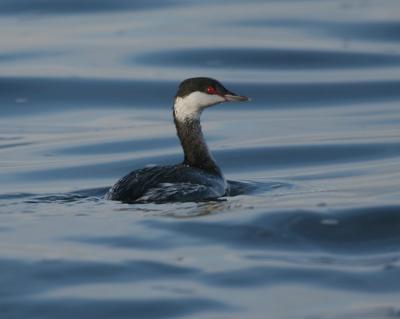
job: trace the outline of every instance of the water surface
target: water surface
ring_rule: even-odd
[[[0,3],[0,259],[0,306],[3,318],[306,318],[399,318],[400,212],[400,4],[396,0],[344,1],[220,1],[66,1],[20,0]],[[128,205],[104,200],[103,195],[117,179],[132,170],[154,164],[172,164],[183,159],[172,121],[171,103],[180,80],[193,76],[216,77],[235,93],[252,96],[252,103],[219,105],[206,111],[203,116],[205,134],[213,153],[234,190],[234,196],[214,202]]]

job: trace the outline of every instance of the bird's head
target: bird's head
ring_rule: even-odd
[[[250,99],[245,96],[238,95],[226,89],[221,83],[214,79],[202,77],[195,78],[190,78],[185,80],[181,83],[175,96],[174,107],[174,114],[176,119],[182,121],[189,119],[199,119],[200,116],[203,109],[220,103],[237,101],[238,102],[249,101]]]

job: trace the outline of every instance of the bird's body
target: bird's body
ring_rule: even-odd
[[[227,184],[223,178],[200,169],[191,167],[183,164],[168,166],[154,166],[136,170],[125,176],[114,185],[109,192],[111,199],[128,203],[139,202],[150,202],[161,203],[166,202],[199,201],[203,201],[215,199],[223,196],[228,192]]]
[[[184,153],[184,160],[181,164],[170,166],[161,166],[149,167],[133,171],[118,181],[110,190],[107,195],[108,199],[129,203],[142,202],[154,202],[159,203],[166,202],[203,201],[216,199],[228,194],[229,188],[220,169],[211,155],[204,140],[200,123],[200,116],[203,109],[209,106],[229,101],[245,101],[249,98],[234,94],[222,86],[218,81],[207,78],[192,78],[182,82],[175,97],[173,112],[175,125]]]

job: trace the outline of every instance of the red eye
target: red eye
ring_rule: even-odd
[[[207,89],[207,93],[210,94],[215,94],[216,93],[215,89],[211,86],[210,85]]]

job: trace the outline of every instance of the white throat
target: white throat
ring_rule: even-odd
[[[199,120],[202,112],[205,108],[225,101],[225,99],[218,95],[213,95],[205,93],[198,91],[196,91],[184,97],[176,97],[174,105],[174,110],[175,118],[180,121],[191,120]]]

